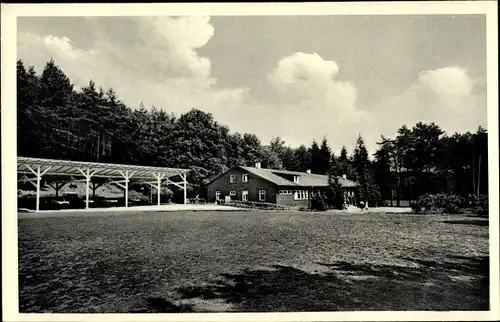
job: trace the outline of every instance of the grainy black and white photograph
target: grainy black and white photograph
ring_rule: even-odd
[[[80,15],[67,5],[70,16],[18,15],[15,19],[15,55],[6,68],[16,68],[11,94],[14,99],[11,110],[16,119],[9,136],[2,130],[2,143],[14,142],[17,182],[9,182],[9,189],[17,185],[17,200],[12,201],[17,253],[17,289],[18,313],[212,313],[291,312],[496,311],[491,294],[498,294],[490,269],[490,235],[498,231],[498,204],[491,204],[491,188],[498,193],[498,170],[492,168],[491,139],[498,148],[497,128],[492,133],[488,102],[492,66],[488,66],[487,14],[453,13],[454,3],[447,2],[451,13],[355,14],[318,13],[312,14],[235,14],[221,14],[173,14],[166,10],[145,14]],[[492,3],[476,2],[490,8]]]

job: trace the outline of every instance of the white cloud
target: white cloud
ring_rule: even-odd
[[[356,87],[350,82],[341,81],[334,79],[340,69],[335,61],[324,60],[319,54],[296,53],[280,60],[275,68],[267,77],[270,86],[274,91],[275,96],[269,108],[271,114],[268,118],[269,127],[274,127],[276,134],[293,144],[310,143],[313,138],[319,141],[325,136],[334,150],[339,151],[343,145],[353,145],[359,133],[365,136],[372,136],[372,127],[368,126],[371,122],[369,113],[358,109],[356,105],[357,93]],[[304,141],[304,136],[308,137]]]
[[[104,88],[113,88],[120,99],[130,106],[138,106],[141,101],[148,106],[153,105],[180,114],[194,107],[211,111],[217,114],[218,104],[227,105],[228,100],[238,102],[245,93],[244,89],[230,89],[216,90],[211,88],[217,81],[210,76],[210,60],[197,54],[196,49],[205,45],[213,35],[214,29],[207,17],[183,17],[174,19],[169,17],[138,17],[128,19],[125,31],[129,39],[125,42],[111,37],[102,24],[106,23],[96,18],[88,18],[96,37],[89,48],[77,48],[68,37],[58,37],[51,35],[41,37],[31,33],[21,33],[18,38],[18,58],[25,60],[28,64],[36,66],[39,72],[50,58],[54,58],[56,62],[70,78],[77,87],[86,86],[91,79]]]
[[[381,107],[373,108],[374,112],[381,118],[385,115],[391,119],[396,125],[391,127],[392,131],[404,124],[412,126],[419,122],[434,122],[450,133],[468,131],[475,131],[479,125],[486,126],[486,108],[485,93],[476,93],[474,90],[476,83],[468,74],[466,69],[458,67],[447,67],[439,69],[423,71],[419,73],[413,84],[404,92],[383,102]]]

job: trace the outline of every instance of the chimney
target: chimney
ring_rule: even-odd
[[[255,168],[260,169],[261,167],[261,162],[257,162],[256,164],[255,162]]]
[[[309,168],[308,170],[307,168],[306,173],[311,174],[311,170]]]
[[[342,177],[343,179],[347,179],[347,175],[345,174],[343,174]]]

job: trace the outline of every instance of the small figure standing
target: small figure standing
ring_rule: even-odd
[[[364,205],[365,204],[364,210],[366,210],[367,212],[368,208],[368,201],[365,201]]]

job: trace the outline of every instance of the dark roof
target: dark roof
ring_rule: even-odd
[[[303,172],[261,168],[240,166],[238,167],[250,173],[260,177],[278,186],[286,186],[309,187],[324,187],[328,186],[328,176]],[[340,185],[345,188],[350,187],[358,187],[357,183],[351,180],[345,179],[342,177],[338,177]],[[288,180],[280,175],[290,175],[299,176],[299,182],[296,183],[292,180]],[[210,183],[218,179],[221,175],[210,181]]]

